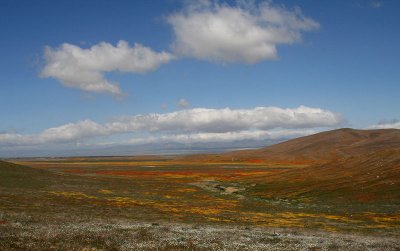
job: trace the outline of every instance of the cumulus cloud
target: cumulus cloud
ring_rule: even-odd
[[[96,136],[107,135],[109,132],[105,127],[90,120],[85,120],[75,123],[69,123],[58,127],[50,128],[45,130],[40,134],[38,138],[42,141],[46,142],[50,141],[51,142],[60,142],[77,140],[83,138],[91,137]]]
[[[167,20],[172,27],[175,35],[175,41],[173,45],[173,50],[177,55],[195,58],[210,61],[229,63],[237,62],[252,63],[277,58],[277,45],[282,44],[290,44],[300,41],[302,37],[302,32],[316,29],[320,26],[317,22],[304,16],[299,8],[291,10],[279,5],[275,5],[270,1],[264,1],[257,5],[250,2],[238,1],[237,5],[233,6],[215,1],[196,1],[188,6],[185,10],[169,16]]]
[[[108,129],[118,132],[144,131],[155,132],[210,132],[221,133],[235,131],[240,131],[250,129],[255,129],[266,130],[276,128],[307,128],[339,125],[342,121],[341,116],[333,112],[317,108],[312,108],[304,106],[291,109],[285,109],[277,107],[258,107],[250,109],[232,109],[228,108],[220,109],[195,108],[162,114],[153,114],[129,116],[123,117],[116,121],[107,124]]]
[[[85,120],[74,123],[70,123],[57,127],[47,129],[38,134],[30,135],[23,135],[14,133],[0,134],[0,146],[14,145],[76,142],[97,137],[126,133],[149,134],[148,140],[154,137],[165,140],[171,139],[195,141],[214,140],[218,141],[239,140],[269,137],[280,130],[292,130],[291,133],[301,129],[309,129],[321,127],[333,127],[341,124],[343,120],[340,115],[324,109],[302,106],[292,109],[285,109],[277,107],[258,107],[250,109],[212,109],[200,108],[188,109],[169,113],[126,116],[102,125],[90,120]]]
[[[380,123],[376,125],[371,126],[370,129],[400,129],[400,121],[396,120],[392,120],[394,121],[389,121]]]
[[[119,96],[123,93],[118,84],[106,78],[105,73],[114,71],[134,73],[144,73],[153,70],[175,58],[188,57],[215,62],[226,63],[240,62],[249,63],[256,63],[263,60],[277,59],[277,46],[281,44],[289,44],[301,41],[303,32],[317,29],[320,25],[315,21],[303,15],[299,8],[288,9],[281,5],[274,4],[270,1],[264,1],[258,4],[252,1],[237,1],[235,5],[231,5],[218,1],[201,0],[192,1],[182,10],[170,15],[166,19],[171,26],[175,37],[172,47],[172,53],[163,51],[157,52],[148,47],[138,44],[131,46],[125,41],[119,41],[115,46],[105,41],[87,48],[82,48],[76,45],[65,43],[56,48],[46,47],[44,55],[45,64],[40,74],[43,77],[51,77],[57,79],[62,85],[72,88],[77,88],[88,92],[105,93]]]
[[[190,106],[189,102],[185,99],[180,99],[178,102],[178,106],[181,108],[186,108]]]
[[[105,127],[90,120],[84,120],[73,123],[69,123],[58,127],[50,128],[45,130],[39,134],[29,135],[23,135],[15,133],[8,133],[0,134],[0,145],[31,145],[51,143],[73,142],[87,138],[104,135],[108,135],[109,133]]]
[[[162,64],[167,63],[174,58],[170,53],[164,52],[156,52],[149,48],[138,44],[131,46],[125,41],[120,40],[115,47],[109,43],[103,42],[86,49],[81,48],[78,46],[66,43],[57,48],[46,47],[44,56],[45,60],[45,65],[41,72],[41,77],[51,77],[57,79],[65,86],[79,89],[90,92],[105,93],[109,93],[115,95],[121,95],[122,91],[117,84],[105,78],[104,73],[114,71],[136,73],[144,73],[158,68]]]
[[[249,130],[236,132],[214,133],[198,133],[180,134],[166,135],[145,137],[133,138],[125,143],[136,144],[163,143],[204,143],[225,142],[229,142],[251,140],[274,140],[298,137],[312,134],[318,131],[314,129],[285,129],[283,130],[274,130],[270,131],[254,130]]]

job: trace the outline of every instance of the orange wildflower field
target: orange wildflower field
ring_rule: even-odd
[[[116,157],[104,158],[82,158],[17,160],[16,163],[51,173],[55,180],[62,179],[65,183],[45,188],[41,193],[49,204],[62,201],[65,207],[77,207],[118,218],[127,218],[145,221],[155,221],[180,222],[204,224],[232,224],[248,226],[308,229],[317,229],[332,232],[342,231],[359,232],[381,232],[397,234],[400,227],[400,214],[396,203],[390,204],[390,196],[382,196],[377,200],[376,193],[366,190],[361,195],[357,188],[345,185],[333,192],[327,187],[316,187],[312,180],[299,176],[286,180],[284,185],[279,181],[284,177],[290,177],[291,170],[300,170],[308,166],[303,163],[282,164],[276,163],[270,164],[257,160],[242,162],[200,162],[188,163],[172,157],[142,158]],[[387,201],[385,208],[382,205],[382,199]]]

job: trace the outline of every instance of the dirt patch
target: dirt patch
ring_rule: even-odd
[[[207,180],[199,182],[192,183],[190,184],[205,190],[222,194],[227,195],[237,194],[245,190],[245,188],[241,187],[237,184],[228,184],[213,180]]]

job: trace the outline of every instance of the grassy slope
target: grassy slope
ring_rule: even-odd
[[[259,149],[251,150],[235,151],[217,155],[214,154],[185,156],[183,159],[190,161],[196,160],[209,162],[218,161],[229,161],[233,160],[237,161],[260,160],[270,163],[308,163],[323,162],[345,157],[362,154],[366,154],[387,149],[400,148],[400,130],[396,129],[366,130],[358,130],[345,128],[331,131],[323,132],[308,136],[302,137],[277,144]]]
[[[50,173],[46,171],[34,169],[30,167],[21,166],[16,164],[11,163],[2,161],[0,161],[0,183],[2,189],[41,189],[49,185],[55,176]]]
[[[317,164],[302,168],[293,169],[270,176],[258,177],[256,181],[257,185],[253,189],[253,193],[267,197],[284,197],[288,198],[301,197],[305,197],[334,202],[341,203],[350,207],[358,202],[363,204],[368,203],[384,210],[394,211],[399,210],[400,202],[400,149],[396,149],[358,155],[321,164]],[[392,206],[392,209],[387,208],[388,204]],[[284,189],[277,189],[280,187]]]

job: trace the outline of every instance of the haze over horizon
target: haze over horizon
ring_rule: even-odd
[[[398,65],[400,37],[398,30],[400,3],[396,1],[360,0],[323,2],[319,1],[196,1],[162,0],[156,1],[84,1],[40,1],[36,2],[16,1],[1,1],[0,29],[3,33],[0,63],[2,67],[0,101],[0,157],[67,155],[81,153],[87,155],[106,154],[152,153],[184,148],[217,149],[255,147],[345,126],[360,129],[400,128],[400,120],[398,95],[400,91]]]

